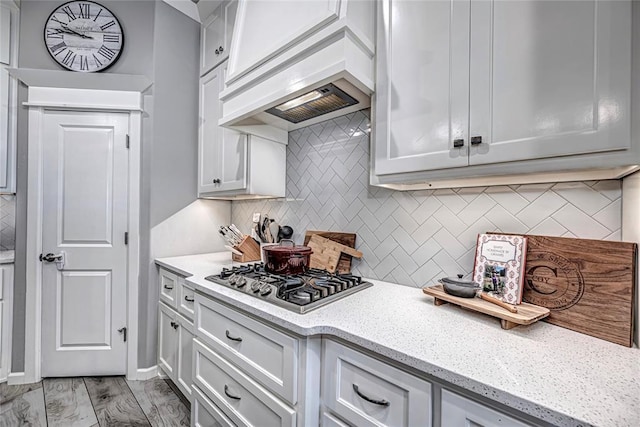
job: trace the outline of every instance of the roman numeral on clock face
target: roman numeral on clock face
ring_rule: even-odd
[[[100,26],[100,27],[103,31],[112,26],[115,25],[115,21],[113,20],[111,20],[111,21],[107,23]]]
[[[62,33],[56,30],[51,29],[47,29],[47,38],[50,39],[63,39],[63,37]]]
[[[116,42],[116,43],[120,40],[120,36],[117,34],[103,34],[103,42]]]
[[[64,42],[60,42],[60,43],[50,47],[51,52],[55,55],[60,52],[58,52],[58,51],[65,48],[66,47],[66,43],[63,41]]]
[[[93,57],[95,61],[98,66],[102,66],[102,63],[95,54],[92,54]]]
[[[64,58],[62,59],[62,63],[67,66],[71,66],[73,63],[77,55],[71,51],[68,51]]]
[[[88,62],[88,58],[85,56],[81,55],[80,58],[80,70],[83,71],[87,71],[89,68]]]
[[[103,45],[99,48],[98,53],[108,60],[111,60],[116,55],[117,51],[113,50],[110,49]]]
[[[88,3],[80,3],[79,6],[80,14],[80,18],[85,19],[89,19],[90,17],[90,6],[92,6]]]
[[[73,12],[70,7],[71,6],[66,6],[62,8],[62,10],[68,17],[70,22],[78,18],[76,16]]]

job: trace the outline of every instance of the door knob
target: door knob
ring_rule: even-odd
[[[56,254],[51,253],[47,253],[46,255],[41,254],[39,255],[39,259],[41,262],[45,262],[50,263],[54,262],[57,264],[56,266],[58,270],[63,270],[65,261],[66,255],[64,251],[56,255]]]

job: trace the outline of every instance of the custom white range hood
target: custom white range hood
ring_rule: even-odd
[[[218,123],[223,126],[241,128],[250,133],[266,125],[288,131],[369,107],[371,94],[374,90],[375,16],[375,2],[368,0],[322,0],[288,1],[240,0],[225,82],[227,87],[220,95],[222,103],[222,117]]]

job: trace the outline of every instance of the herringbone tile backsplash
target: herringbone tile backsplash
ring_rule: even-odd
[[[357,232],[357,248],[364,253],[362,261],[354,260],[354,272],[365,277],[421,287],[441,277],[462,273],[468,276],[472,270],[477,233],[492,231],[614,240],[621,239],[621,182],[617,180],[400,192],[369,186],[369,124],[368,109],[288,133],[289,143],[287,150],[287,200],[232,201],[232,221],[245,232],[250,232],[252,213],[259,212],[295,229],[294,241],[302,243],[306,229]]]
[[[15,247],[15,196],[11,195],[2,195],[0,198],[0,250],[13,250]]]

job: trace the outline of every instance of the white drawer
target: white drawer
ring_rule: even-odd
[[[199,294],[196,294],[196,315],[195,320],[196,336],[225,358],[239,367],[251,377],[293,405],[297,402],[298,349],[299,345],[298,340],[263,324]]]
[[[170,271],[165,270],[161,268],[159,271],[160,293],[160,297],[161,301],[163,301],[169,306],[177,309],[178,281],[178,276]]]
[[[446,390],[442,390],[442,402],[441,423],[442,427],[474,426],[475,427],[528,427],[529,425],[501,413],[491,408]]]
[[[193,400],[191,410],[192,427],[236,427],[197,387],[193,387]]]
[[[294,410],[278,399],[231,364],[209,349],[196,338],[193,342],[194,360],[194,383],[215,405],[219,407],[232,422],[240,426],[279,427],[287,426],[292,427],[296,425],[296,414]]]
[[[322,388],[322,400],[327,407],[348,422],[360,426],[392,426],[396,427],[431,426],[431,384],[425,381],[350,348],[329,340],[324,340]]]
[[[184,278],[178,276],[178,287],[179,291],[178,296],[178,311],[183,315],[192,321],[194,317],[194,309],[195,293],[194,289],[187,285]]]

